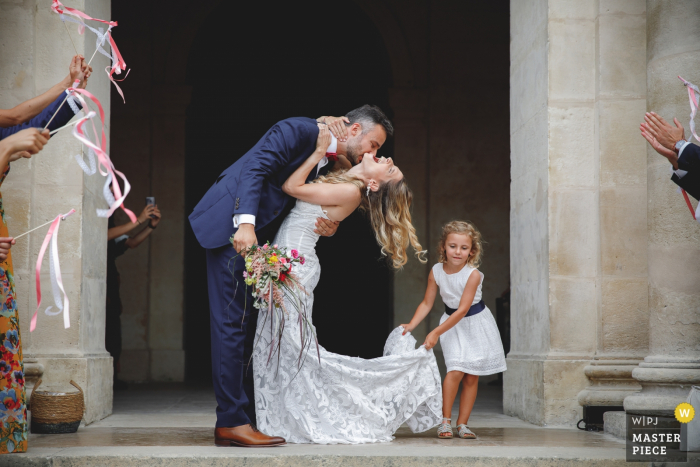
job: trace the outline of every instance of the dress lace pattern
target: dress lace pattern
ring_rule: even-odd
[[[289,316],[286,320],[281,347],[269,359],[272,331],[265,310],[261,310],[258,322],[253,363],[255,387],[255,403],[258,427],[263,433],[284,437],[291,443],[353,444],[391,441],[396,430],[405,422],[413,432],[425,431],[437,425],[442,419],[441,379],[433,352],[421,347],[416,350],[416,340],[409,334],[402,336],[402,328],[397,328],[391,333],[385,345],[383,357],[368,360],[331,353],[320,346],[320,363],[314,343],[301,358],[301,332],[295,306],[287,306]],[[308,294],[301,296],[310,319],[313,302],[313,291],[320,277],[320,265],[314,250],[319,236],[313,232],[316,217],[326,217],[320,206],[299,201],[284,221],[275,239],[275,244],[296,249],[306,257],[306,263],[294,270]]]

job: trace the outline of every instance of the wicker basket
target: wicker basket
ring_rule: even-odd
[[[70,383],[79,391],[69,393],[59,392],[37,391],[43,380],[39,379],[33,389],[30,401],[31,415],[31,433],[73,433],[77,431],[84,413],[84,397],[82,389],[71,379]]]

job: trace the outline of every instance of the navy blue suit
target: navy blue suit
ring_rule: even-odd
[[[681,178],[673,173],[672,180],[694,198],[700,201],[700,147],[692,143],[685,146],[678,160],[678,168],[689,172]]]
[[[244,261],[240,258],[230,261],[237,254],[229,241],[234,233],[232,217],[236,214],[250,214],[256,216],[255,229],[258,243],[272,242],[282,221],[293,205],[293,198],[283,193],[281,187],[286,180],[315,150],[318,131],[316,120],[300,117],[283,120],[274,125],[253,148],[220,175],[189,216],[190,223],[199,243],[207,250],[207,276],[210,305],[213,379],[217,403],[217,427],[233,427],[255,422],[255,415],[252,365],[248,365],[252,354],[257,317],[252,306],[253,298],[243,282]],[[328,164],[318,174],[327,174]],[[308,180],[317,177],[313,170]]]
[[[10,127],[0,128],[0,140],[20,131],[29,128],[44,128],[54,114],[65,98],[65,93],[61,93],[58,97],[35,117],[21,124]],[[59,128],[68,123],[75,114],[69,105],[66,102],[61,108],[55,118],[53,119],[48,127],[49,131]]]

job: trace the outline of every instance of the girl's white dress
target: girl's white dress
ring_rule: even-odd
[[[458,371],[474,375],[488,375],[506,371],[505,355],[498,328],[490,310],[486,307],[483,311],[477,314],[463,318],[456,325],[441,336],[440,341],[446,363],[447,371]],[[457,309],[468,279],[475,269],[466,264],[459,273],[449,274],[444,272],[442,263],[438,263],[432,269],[434,278],[439,288],[443,303],[453,309]],[[472,305],[479,303],[482,299],[482,287],[484,275],[479,271],[481,278]],[[444,313],[440,321],[440,325],[451,316]]]

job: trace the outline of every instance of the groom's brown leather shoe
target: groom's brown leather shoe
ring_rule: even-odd
[[[269,447],[278,446],[286,444],[285,438],[267,436],[249,424],[230,428],[224,427],[215,429],[215,445],[220,446],[259,447]]]

